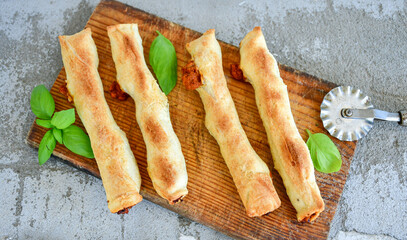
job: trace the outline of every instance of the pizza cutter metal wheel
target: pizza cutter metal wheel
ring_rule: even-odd
[[[406,110],[396,113],[392,113],[376,109],[372,105],[368,96],[364,95],[361,91],[350,86],[341,86],[333,89],[325,96],[321,105],[321,112],[320,116],[326,130],[333,136],[343,141],[353,141],[358,140],[366,135],[370,130],[373,127],[374,119],[397,122],[403,126],[407,126],[407,112]]]

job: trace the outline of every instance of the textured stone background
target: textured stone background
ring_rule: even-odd
[[[101,181],[62,163],[54,157],[40,168],[37,163],[37,150],[28,147],[24,141],[34,117],[29,108],[29,98],[32,88],[39,84],[51,86],[62,66],[57,35],[72,34],[82,29],[98,2],[74,0],[70,1],[21,1],[14,0],[0,2],[0,140],[0,239],[70,239],[74,238],[139,239],[228,239],[224,235],[182,217],[145,200],[124,217],[108,213]],[[257,24],[262,26],[270,49],[279,62],[339,84],[358,87],[371,96],[376,107],[392,111],[407,109],[407,28],[407,3],[399,0],[357,1],[279,0],[270,5],[264,1],[212,1],[201,2],[179,1],[169,4],[167,0],[154,1],[126,1],[131,5],[201,32],[209,28],[216,28],[218,39],[237,45],[242,37]],[[330,239],[407,239],[407,129],[390,123],[378,122],[368,136],[359,142],[342,198],[330,232]]]

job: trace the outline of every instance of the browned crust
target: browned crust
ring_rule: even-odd
[[[110,209],[112,213],[123,214],[127,214],[129,210],[130,209],[134,206],[136,205],[143,200],[143,198],[138,192],[134,193],[128,192],[116,197],[114,201],[119,203],[113,205],[116,207]],[[109,205],[109,200],[108,203]]]
[[[249,206],[246,210],[248,216],[251,217],[261,216],[271,212],[281,206],[281,202],[275,190],[271,180],[272,179],[271,174],[267,175],[268,174],[257,174],[252,182],[254,183],[252,187],[254,192],[256,191],[256,198],[251,198],[247,205]],[[270,201],[269,198],[276,199],[276,201]],[[271,197],[270,195],[271,192]]]
[[[175,166],[169,162],[166,156],[163,156],[154,161],[162,167],[162,170],[157,172],[156,174],[158,175],[160,180],[161,180],[166,184],[164,185],[170,186],[174,185],[176,183],[176,179],[175,176],[177,171],[176,166]]]
[[[127,140],[122,132],[115,122],[104,97],[103,86],[97,70],[98,64],[98,57],[96,47],[91,35],[91,30],[88,28],[72,36],[59,36],[63,60],[67,77],[67,87],[74,100],[75,107],[89,135],[95,156],[106,193],[109,208],[111,212],[115,213],[126,208],[133,206],[142,200],[142,196],[139,193],[141,179],[139,174],[137,165]]]
[[[167,135],[160,124],[157,120],[155,116],[149,116],[145,121],[145,127],[147,135],[151,142],[157,145],[162,144],[168,143],[168,137]]]
[[[134,61],[134,69],[138,69],[136,68],[144,63],[144,56],[141,55],[139,51],[136,50],[134,46],[138,43],[136,42],[135,42],[134,38],[130,38],[127,34],[123,34],[124,40],[124,49],[128,52],[128,56],[133,57]],[[136,83],[137,83],[141,92],[145,90],[146,90],[147,81],[147,77],[143,71],[136,71],[137,75],[137,79]]]
[[[233,124],[231,120],[231,116],[230,116],[226,113],[220,113],[220,115],[216,117],[216,124],[218,127],[220,131],[225,132],[229,131],[233,126]]]
[[[141,66],[145,65],[144,56],[136,49],[137,43],[135,38],[126,33],[121,31],[119,25],[113,25],[107,27],[108,33],[112,33],[116,31],[120,33],[120,35],[123,39],[122,38],[123,45],[120,46],[120,51],[124,52],[127,59],[123,59],[127,64],[131,64],[132,69],[140,69],[140,65]],[[146,71],[134,71],[135,75],[136,74],[134,83],[136,83],[140,93],[142,93],[148,89],[147,85],[148,77]]]
[[[168,200],[169,204],[173,205],[174,204],[181,201],[181,199],[185,197],[188,193],[187,189],[182,188],[174,192],[169,192],[168,189],[170,189],[177,184],[178,179],[177,177],[180,170],[179,167],[170,162],[168,158],[170,156],[161,155],[154,159],[151,159],[151,164],[156,166],[160,166],[160,168],[156,168],[148,167],[148,171],[150,176],[157,180],[153,183],[154,187],[159,194],[163,197]]]
[[[204,80],[203,85],[197,88],[203,102],[206,114],[205,124],[212,136],[217,140],[222,154],[232,176],[248,216],[252,217],[261,216],[274,210],[280,206],[281,202],[274,188],[269,170],[267,166],[253,150],[241,125],[233,101],[228,90],[225,77],[223,71],[221,53],[220,47],[214,35],[215,30],[211,29],[206,32],[199,38],[187,44],[186,46],[194,61],[200,74]]]
[[[287,89],[283,81],[280,77],[277,63],[268,50],[260,27],[255,27],[252,32],[248,33],[240,44],[241,61],[240,65],[245,75],[253,86],[255,90],[256,100],[262,120],[268,136],[275,167],[281,175],[292,204],[296,208],[298,221],[314,221],[324,209],[324,204],[320,194],[319,189],[315,181],[314,171],[311,158],[307,147],[305,143],[302,139],[297,129],[291,112]]]
[[[110,39],[113,59],[115,63],[117,75],[117,80],[124,91],[134,98],[136,106],[136,113],[137,121],[141,129],[147,150],[147,156],[148,172],[154,187],[158,194],[167,200],[171,204],[178,201],[188,193],[186,186],[188,177],[184,158],[179,141],[173,130],[169,116],[168,101],[165,95],[160,89],[156,81],[146,65],[143,54],[142,40],[138,32],[137,24],[119,24],[107,27],[108,33]]]

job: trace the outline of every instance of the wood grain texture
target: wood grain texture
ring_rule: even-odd
[[[224,69],[229,89],[236,106],[243,127],[253,147],[258,154],[268,165],[272,171],[273,181],[282,203],[280,208],[266,216],[253,218],[247,216],[227,167],[220,153],[217,143],[204,126],[205,113],[197,91],[186,91],[181,82],[181,69],[189,61],[190,57],[185,48],[185,44],[199,37],[201,33],[196,32],[158,17],[118,2],[106,1],[97,6],[86,26],[92,29],[100,60],[99,71],[103,84],[107,102],[118,125],[126,134],[138,163],[142,180],[141,194],[147,199],[182,215],[236,238],[243,239],[325,239],[328,235],[330,224],[334,216],[346,179],[356,144],[355,142],[342,142],[332,138],[342,154],[343,166],[339,172],[332,174],[316,173],[316,179],[327,208],[313,224],[297,223],[295,210],[291,205],[280,177],[274,169],[265,131],[255,103],[254,91],[250,84],[233,80],[229,72],[230,64],[239,62],[239,52],[237,47],[221,42]],[[107,26],[120,23],[137,23],[143,40],[144,52],[147,63],[150,45],[157,35],[154,31],[158,30],[174,44],[178,59],[178,84],[168,96],[173,127],[180,141],[186,161],[189,179],[188,186],[189,193],[182,203],[172,206],[156,194],[146,169],[146,148],[134,114],[135,108],[133,100],[119,101],[110,97],[109,88],[116,76],[115,66],[112,59],[109,40],[106,30]],[[325,94],[335,87],[334,83],[329,83],[286,66],[279,65],[281,76],[288,87],[292,111],[298,128],[303,138],[307,139],[305,129],[309,129],[313,132],[326,132],[319,117],[320,105]],[[98,168],[95,161],[74,154],[58,143],[53,154],[99,178]],[[64,69],[62,69],[51,90],[58,111],[73,107],[59,91],[66,78]],[[46,129],[33,123],[26,141],[32,146],[38,147]],[[75,124],[84,128],[77,115]]]

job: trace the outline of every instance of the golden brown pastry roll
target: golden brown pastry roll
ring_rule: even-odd
[[[127,209],[140,202],[143,198],[139,193],[141,180],[137,164],[124,132],[118,126],[115,122],[105,99],[102,83],[97,69],[99,60],[96,47],[91,35],[91,31],[89,28],[71,36],[59,36],[63,61],[65,68],[67,80],[67,88],[70,94],[73,99],[76,110],[86,129],[89,135],[92,147],[106,193],[108,205],[111,212],[115,213],[127,212]]]
[[[137,24],[122,24],[108,27],[108,33],[111,44],[113,58],[117,72],[117,81],[122,89],[134,99],[136,106],[136,117],[144,138],[147,150],[147,154],[148,172],[154,187],[158,194],[169,201],[171,205],[180,200],[188,193],[187,186],[188,179],[185,162],[180,143],[173,129],[170,118],[168,100],[164,93],[161,91],[157,82],[149,70],[144,59],[142,43],[142,40],[139,34]]]
[[[222,59],[220,46],[215,38],[215,31],[212,29],[206,32],[199,38],[187,44],[186,47],[191,56],[194,63],[188,64],[184,72],[183,81],[187,89],[191,89],[196,88],[200,95],[206,112],[205,124],[210,133],[217,141],[220,147],[221,153],[227,165],[232,176],[242,201],[246,209],[247,215],[251,217],[263,215],[272,211],[279,207],[281,202],[274,188],[272,181],[271,174],[268,167],[256,153],[250,144],[248,139],[240,123],[235,106],[228,89],[222,66]],[[195,70],[193,64],[197,65]],[[199,73],[199,75],[192,75],[195,73]]]
[[[320,192],[315,180],[313,165],[308,148],[301,137],[295,124],[293,116],[291,112],[287,88],[280,76],[279,69],[276,61],[267,48],[265,40],[260,27],[256,27],[253,31],[249,32],[240,43],[240,56],[241,54],[240,66],[245,76],[254,87],[256,102],[267,133],[269,143],[274,162],[274,166],[281,176],[290,200],[297,212],[297,217],[298,221],[314,221],[324,209],[324,203],[321,197]]]

